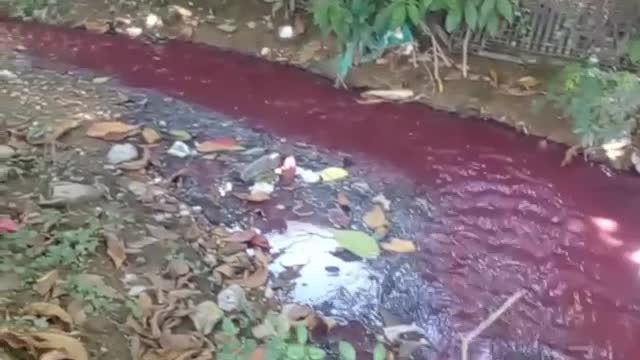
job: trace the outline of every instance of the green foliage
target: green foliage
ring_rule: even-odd
[[[80,270],[84,268],[91,255],[95,253],[99,243],[99,224],[95,219],[91,219],[84,226],[73,229],[57,229],[58,225],[64,221],[61,213],[51,212],[45,212],[41,218],[42,226],[38,229],[49,234],[41,234],[33,228],[23,228],[14,234],[0,235],[0,251],[12,255],[0,257],[0,271],[14,271],[23,276],[26,280],[30,280],[39,272],[56,268],[75,270]],[[42,244],[46,239],[47,245]]]
[[[342,341],[339,344],[339,348],[340,360],[356,360],[356,350],[350,343]]]
[[[600,69],[594,66],[571,65],[566,67],[555,82],[549,87],[546,101],[562,111],[572,120],[575,133],[579,135],[583,146],[588,147],[598,146],[611,140],[630,135],[636,124],[636,117],[640,109],[640,98],[636,95],[640,93],[640,79],[637,75],[623,71],[609,71]]]
[[[74,298],[82,301],[91,306],[94,312],[101,312],[114,311],[118,309],[120,305],[116,303],[114,297],[104,289],[84,281],[80,276],[71,276],[67,279],[66,286],[66,291]]]
[[[629,42],[627,46],[627,53],[629,57],[629,58],[634,65],[636,65],[640,66],[640,38],[635,38],[630,41]]]

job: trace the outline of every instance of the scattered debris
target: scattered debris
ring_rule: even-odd
[[[214,327],[223,317],[224,313],[217,304],[211,301],[204,301],[196,306],[195,311],[190,317],[193,322],[195,328],[203,335],[208,335],[212,332]]]
[[[323,182],[331,182],[341,180],[349,176],[348,171],[342,168],[336,167],[328,167],[330,168],[326,168],[320,172],[320,176]]]
[[[414,243],[412,241],[399,239],[393,239],[387,243],[383,243],[381,246],[384,250],[397,253],[412,253],[416,252],[416,248]]]
[[[351,230],[337,230],[334,234],[336,240],[341,247],[358,256],[364,258],[374,258],[380,256],[380,247],[375,239],[363,232]]]
[[[107,155],[107,159],[110,164],[119,164],[125,162],[131,161],[139,157],[138,149],[133,144],[129,143],[123,144],[113,144]]]
[[[220,309],[226,312],[231,312],[243,309],[246,305],[247,300],[245,290],[240,286],[236,284],[233,284],[228,287],[222,290],[218,294],[217,299],[217,303]]]
[[[44,200],[39,203],[42,205],[49,205],[53,206],[60,205],[71,205],[98,200],[104,195],[103,191],[94,186],[90,185],[68,182],[60,182],[52,184],[52,194],[50,200]]]
[[[193,153],[192,152],[188,145],[181,141],[176,141],[172,145],[167,152],[169,154],[180,158],[184,158],[189,156]]]

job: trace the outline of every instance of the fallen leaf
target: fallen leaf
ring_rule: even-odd
[[[56,284],[59,279],[59,275],[58,270],[54,270],[47,273],[36,280],[36,284],[34,286],[34,290],[39,294],[44,296],[50,294],[54,288]]]
[[[340,228],[348,228],[351,223],[351,217],[340,208],[333,208],[328,211],[328,219],[335,227]]]
[[[176,140],[183,141],[187,141],[191,140],[192,136],[191,135],[188,131],[184,130],[179,130],[175,129],[173,130],[169,130],[169,134]]]
[[[533,87],[537,86],[542,82],[536,78],[532,76],[526,76],[519,78],[517,81],[518,84],[528,90]]]
[[[106,76],[104,77],[97,77],[92,80],[93,83],[96,84],[103,84],[111,80],[111,78]]]
[[[126,254],[124,242],[115,234],[106,231],[103,235],[106,241],[107,253],[114,263],[116,269],[120,269],[126,260]]]
[[[257,203],[265,202],[271,198],[269,193],[258,191],[249,194],[237,193],[233,193],[235,194],[233,195],[242,200]]]
[[[149,224],[144,225],[151,236],[160,240],[161,241],[167,241],[171,242],[179,239],[179,235],[173,232],[166,229],[162,226],[157,226]]]
[[[160,345],[164,350],[177,351],[184,351],[196,349],[200,348],[202,345],[202,341],[198,339],[193,335],[185,334],[171,334],[163,333],[158,340]]]
[[[392,252],[401,253],[411,253],[416,252],[416,248],[414,243],[412,241],[399,239],[393,239],[387,243],[383,243],[381,246],[384,250]]]
[[[351,230],[338,230],[334,232],[335,239],[340,246],[350,252],[363,258],[374,258],[380,255],[380,249],[378,244],[374,238],[363,232]]]
[[[361,93],[362,98],[378,98],[391,101],[396,101],[407,100],[413,98],[416,94],[410,89],[391,89],[387,90],[371,90]]]
[[[564,155],[563,159],[561,163],[561,167],[565,167],[572,163],[574,158],[578,155],[581,149],[581,146],[577,145],[576,145],[567,149]]]
[[[62,120],[64,121],[57,122],[54,126],[53,132],[51,134],[49,141],[55,141],[77,127],[79,127],[82,122],[79,120]]]
[[[240,146],[235,139],[231,138],[223,138],[221,139],[209,140],[202,143],[196,143],[195,146],[198,152],[207,154],[207,153],[235,151],[244,150],[244,147]]]
[[[87,321],[87,316],[85,311],[85,307],[84,303],[80,300],[72,300],[67,307],[66,311],[72,317],[73,321],[76,326],[80,326]]]
[[[281,313],[287,317],[290,322],[295,322],[300,321],[305,319],[309,316],[313,314],[312,308],[308,306],[296,304],[284,304]]]
[[[110,121],[106,122],[101,122],[95,123],[88,128],[86,135],[90,137],[113,141],[119,141],[124,139],[134,134],[138,130],[138,126],[131,125],[118,121]]]
[[[351,204],[349,199],[347,195],[343,192],[338,192],[336,200],[337,204],[343,207],[347,207]]]
[[[218,29],[224,32],[229,33],[235,32],[237,30],[237,26],[233,24],[229,23],[225,23],[217,26]]]
[[[142,136],[147,143],[149,144],[153,144],[159,142],[162,138],[162,137],[159,132],[154,129],[150,128],[147,127],[142,130]]]
[[[197,331],[206,336],[210,334],[217,323],[224,317],[224,313],[218,306],[215,302],[211,301],[204,301],[196,306],[195,311],[190,317]]]
[[[75,281],[79,284],[77,285],[88,288],[94,288],[102,294],[103,296],[114,299],[123,299],[123,297],[117,290],[110,286],[105,283],[103,278],[99,275],[82,273],[84,274],[79,274],[75,277]]]
[[[141,170],[145,168],[149,165],[151,158],[151,153],[148,148],[144,147],[142,156],[140,159],[122,163],[117,165],[117,168],[122,170],[133,171]]]
[[[55,304],[40,302],[36,303],[32,303],[24,307],[21,311],[25,314],[43,317],[56,319],[60,321],[65,324],[67,329],[70,330],[73,328],[74,324],[72,317],[63,309],[59,306]]]
[[[323,181],[326,182],[330,182],[340,180],[346,178],[348,175],[348,171],[342,168],[338,167],[328,167],[330,168],[326,168],[320,172],[320,176]]]
[[[375,205],[373,209],[365,214],[363,218],[364,223],[372,230],[376,230],[383,227],[387,227],[388,223],[384,211],[380,205]]]
[[[174,259],[169,262],[167,268],[167,272],[171,278],[177,278],[188,274],[191,272],[191,268],[189,264],[185,261],[178,259]]]
[[[247,230],[245,231],[240,231],[232,233],[231,235],[222,239],[222,240],[226,242],[245,243],[250,241],[257,235],[258,235],[256,231],[252,230]]]
[[[88,360],[88,354],[82,343],[70,336],[61,333],[51,332],[36,332],[34,333],[30,333],[26,335],[34,340],[33,346],[38,349],[55,350],[65,353],[68,360]]]
[[[85,21],[81,24],[86,30],[87,31],[100,34],[104,34],[110,30],[110,26],[108,22],[99,20],[95,21]]]
[[[255,254],[256,264],[256,268],[255,272],[251,274],[247,277],[243,279],[231,280],[230,279],[229,283],[237,285],[248,288],[256,288],[261,286],[265,284],[268,279],[269,273],[268,267],[269,261],[266,255],[257,247]]]

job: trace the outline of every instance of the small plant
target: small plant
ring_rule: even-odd
[[[589,148],[602,145],[609,141],[622,138],[630,135],[636,126],[636,117],[640,107],[640,99],[637,95],[640,91],[640,78],[635,74],[624,71],[610,71],[601,69],[593,64],[588,65],[571,65],[566,67],[555,82],[549,87],[546,101],[560,110],[573,121],[574,132],[581,137],[582,147]]]
[[[72,276],[67,280],[66,287],[66,291],[74,298],[82,301],[90,305],[91,305],[93,311],[98,312],[108,312],[116,310],[119,308],[119,304],[116,303],[112,295],[108,293],[102,288],[89,284],[78,276]]]

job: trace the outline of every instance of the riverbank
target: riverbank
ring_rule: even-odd
[[[326,62],[335,55],[331,42],[321,37],[308,16],[304,18],[304,33],[287,40],[280,39],[277,33],[278,26],[286,24],[281,10],[272,15],[272,3],[255,0],[175,3],[189,16],[169,15],[168,6],[138,1],[134,3],[85,0],[69,4],[61,14],[60,22],[100,32],[109,30],[107,23],[115,24],[119,30],[128,35],[147,39],[174,38],[202,43],[303,68],[326,77],[334,78],[334,71]],[[547,80],[558,70],[554,66],[542,64],[525,66],[472,56],[470,60],[470,79],[462,79],[457,67],[442,67],[440,76],[444,82],[443,92],[438,92],[433,79],[432,64],[421,60],[416,68],[408,57],[386,58],[384,63],[355,67],[346,82],[351,88],[382,89],[411,89],[416,96],[416,100],[434,108],[496,121],[528,134],[564,144],[570,147],[578,144],[578,139],[572,131],[570,122],[553,109],[546,108],[539,112],[533,112],[533,104],[541,95],[536,95]],[[525,77],[531,77],[541,84],[525,89],[518,82]],[[452,60],[459,63],[459,58],[452,54]]]

